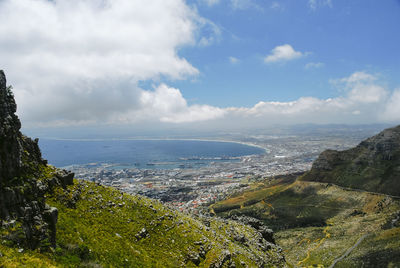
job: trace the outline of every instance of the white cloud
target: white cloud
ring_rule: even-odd
[[[231,56],[230,55],[229,60],[231,64],[236,64],[240,62],[240,60],[238,58]]]
[[[384,120],[391,121],[395,121],[399,122],[400,120],[400,89],[398,89],[394,91],[390,97],[385,110],[382,116],[383,121]]]
[[[366,73],[362,71],[361,71],[353,73],[351,76],[344,78],[338,80],[338,81],[347,83],[349,87],[363,82],[371,82],[377,80],[377,77],[374,75]]]
[[[288,44],[283,44],[285,45],[278,46],[271,50],[271,53],[264,58],[265,63],[271,63],[287,61],[299,58],[305,55],[299,51],[295,51],[292,46]]]
[[[205,34],[202,35],[198,43],[201,46],[208,46],[219,41],[220,41],[221,33],[221,29],[215,24],[208,20],[202,18],[197,21],[200,21],[203,29],[205,33],[209,33],[207,35]]]
[[[140,122],[174,124],[188,124],[203,121],[211,127],[254,127],[274,123],[369,123],[399,120],[400,89],[391,93],[380,84],[378,76],[364,72],[357,72],[333,82],[342,89],[343,96],[325,100],[311,97],[303,97],[290,102],[261,101],[252,107],[239,107],[223,108],[207,105],[189,105],[180,90],[161,83],[164,77],[171,79],[181,79],[198,75],[198,70],[177,53],[179,48],[190,45],[206,45],[218,39],[218,27],[201,17],[182,0],[154,0],[151,5],[147,0],[89,0],[83,1],[61,0],[54,1],[42,0],[2,0],[0,4],[0,59],[9,81],[13,85],[18,104],[18,112],[26,126],[44,125],[133,124]],[[292,60],[308,54],[294,50],[291,45],[276,46],[264,60],[268,63]],[[140,81],[153,81],[155,90],[144,90],[138,86]],[[238,60],[232,56],[229,60],[233,63]],[[205,36],[203,30],[212,33]]]
[[[321,68],[325,66],[325,64],[321,62],[310,62],[305,65],[305,69],[317,69]]]
[[[378,103],[385,99],[387,97],[387,93],[385,89],[382,87],[378,85],[370,84],[359,84],[352,88],[348,95],[349,99],[360,103]]]
[[[347,92],[349,99],[357,102],[364,103],[378,103],[386,99],[387,99],[388,92],[381,86],[374,82],[379,79],[377,76],[361,71],[354,73],[348,77],[330,81],[334,84],[337,85],[343,89],[343,91]]]
[[[209,120],[221,117],[226,113],[222,109],[206,105],[195,105],[189,106],[179,90],[168,86],[162,83],[154,92],[147,91],[143,91],[140,100],[142,109],[138,112],[135,112],[136,115],[140,113],[145,121],[152,117],[162,122],[177,123],[191,122]]]
[[[176,79],[199,72],[184,59],[179,57],[176,52],[176,47],[180,45],[186,45],[195,43],[195,33],[197,26],[197,14],[181,1],[156,1],[151,5],[142,0],[130,1],[125,0],[107,1],[94,0],[86,1],[70,1],[64,0],[54,1],[40,0],[36,1],[28,0],[15,1],[7,0],[1,2],[0,14],[1,55],[2,61],[6,61],[6,65],[20,64],[31,71],[37,69],[51,73],[92,79],[106,75],[113,76],[133,76],[138,79],[147,79],[162,74]]]
[[[308,3],[309,7],[313,10],[315,11],[318,8],[323,6],[327,6],[331,8],[332,8],[332,0],[309,0]]]
[[[55,1],[41,0],[2,0],[0,4],[0,59],[9,81],[13,85],[19,107],[18,111],[22,119],[31,122],[75,122],[98,122],[112,117],[116,118],[130,112],[142,109],[139,99],[144,93],[137,85],[138,81],[152,80],[156,82],[165,77],[169,79],[183,79],[196,75],[200,72],[184,58],[178,55],[178,49],[184,46],[206,45],[218,39],[218,27],[198,15],[195,9],[188,6],[184,0],[155,0],[150,2],[145,0],[90,0],[82,1],[60,0]]]
[[[319,123],[325,124],[338,123],[356,124],[365,123],[400,122],[400,89],[396,90],[390,95],[389,91],[379,84],[379,80],[377,76],[364,72],[356,72],[347,77],[335,80],[337,86],[341,88],[344,95],[333,98],[325,99],[320,99],[312,97],[302,97],[296,100],[287,102],[261,101],[252,107],[248,108],[244,107],[235,107],[227,108],[227,114],[224,115],[224,122],[231,121],[243,128],[259,127],[266,126],[273,124],[286,124]],[[222,126],[223,122],[220,122],[215,125]],[[223,127],[229,127],[226,123]]]

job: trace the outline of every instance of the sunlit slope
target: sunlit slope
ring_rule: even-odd
[[[57,187],[52,194],[47,195],[47,201],[50,205],[58,208],[59,213],[57,227],[57,247],[54,252],[40,253],[36,251],[28,251],[18,252],[18,248],[0,246],[0,250],[4,256],[0,261],[0,266],[11,267],[18,267],[24,264],[30,267],[68,266],[73,267],[190,267],[198,266],[203,267],[227,267],[234,264],[238,267],[272,266],[283,266],[284,262],[279,248],[263,239],[260,233],[256,232],[253,228],[236,222],[219,219],[195,219],[165,207],[159,202],[138,196],[131,196],[110,188],[83,181],[76,182],[67,188]],[[238,241],[237,236],[245,237]]]
[[[251,189],[213,205],[210,209],[221,216],[228,217],[235,215],[248,215],[262,220],[275,231],[276,242],[283,248],[286,259],[290,264],[298,266],[319,265],[329,266],[348,251],[361,239],[360,243],[354,247],[347,256],[336,263],[337,267],[343,263],[357,267],[363,265],[369,267],[375,267],[376,262],[380,261],[384,267],[390,263],[400,264],[400,249],[399,230],[397,221],[400,208],[399,202],[385,195],[350,190],[326,183],[298,181],[290,178],[269,179],[253,184]]]

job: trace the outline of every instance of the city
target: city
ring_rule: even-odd
[[[236,192],[246,189],[251,182],[279,175],[304,172],[311,168],[313,160],[325,149],[343,150],[356,145],[373,130],[368,131],[357,131],[328,135],[324,134],[297,136],[293,135],[280,137],[274,136],[245,136],[234,138],[238,142],[246,143],[253,146],[258,146],[265,149],[265,153],[260,155],[253,155],[221,161],[219,159],[206,166],[198,168],[191,168],[190,162],[194,159],[184,159],[181,166],[186,168],[166,169],[160,169],[153,162],[145,168],[120,168],[119,164],[95,163],[65,167],[74,172],[76,178],[87,180],[108,186],[114,187],[126,193],[142,195],[162,201],[167,205],[183,212],[197,213],[202,206],[206,206],[223,199]]]

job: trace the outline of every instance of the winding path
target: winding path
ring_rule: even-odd
[[[307,261],[310,257],[311,256],[311,252],[316,250],[317,249],[323,244],[325,240],[331,237],[331,235],[328,231],[330,226],[331,227],[332,226],[331,222],[327,221],[328,226],[325,227],[323,231],[323,232],[325,235],[326,236],[321,239],[320,239],[318,244],[314,247],[307,251],[307,256],[296,264],[300,266],[303,263]],[[310,240],[308,239],[309,242],[307,243],[310,243]],[[301,243],[304,239],[301,241],[300,241]]]
[[[350,254],[365,238],[371,234],[364,234],[363,236],[359,238],[357,242],[351,247],[342,255],[334,260],[332,264],[328,267],[330,268],[333,268],[336,264],[338,262],[342,260]]]

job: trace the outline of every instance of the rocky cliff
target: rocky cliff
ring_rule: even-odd
[[[57,219],[57,209],[46,206],[44,195],[49,186],[42,183],[40,179],[44,177],[47,165],[46,161],[42,159],[40,150],[38,146],[38,140],[33,140],[21,134],[20,130],[21,124],[16,114],[16,104],[10,87],[6,86],[6,78],[4,72],[0,69],[0,216],[2,231],[0,234],[2,239],[18,246],[31,248],[44,247],[55,245],[55,226]]]
[[[301,177],[302,180],[311,181],[330,182],[342,186],[374,192],[378,192],[393,195],[400,196],[400,126],[387,129],[376,135],[367,139],[354,148],[343,151],[327,150],[322,153],[314,163],[311,170]]]

